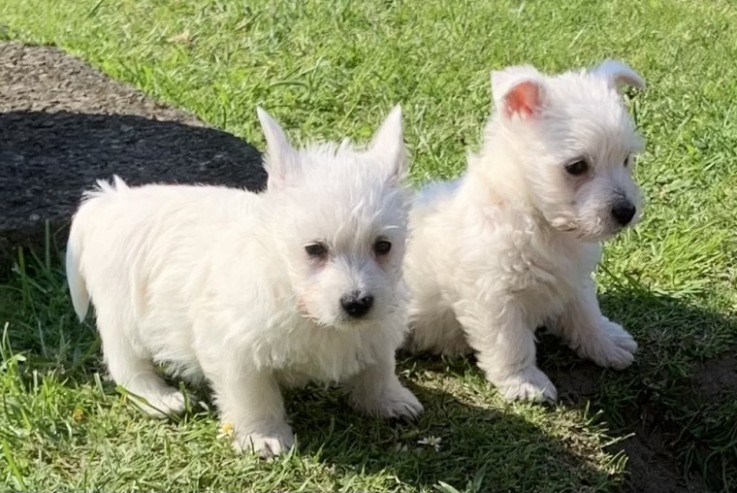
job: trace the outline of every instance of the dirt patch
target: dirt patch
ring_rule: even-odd
[[[723,356],[725,357],[708,360],[698,367],[693,378],[694,390],[706,399],[713,399],[725,394],[737,395],[737,357],[734,352]]]
[[[665,410],[655,404],[659,400],[642,395],[636,405],[631,404],[619,411],[625,416],[625,422],[633,424],[627,427],[634,435],[623,442],[612,447],[614,452],[622,450],[627,456],[628,479],[623,491],[637,493],[707,493],[715,490],[709,488],[706,481],[693,471],[684,471],[679,452],[688,442],[698,448],[704,446],[697,437],[686,436],[678,424],[670,420]],[[737,358],[731,350],[721,357],[707,360],[696,367],[691,378],[692,396],[699,396],[697,400],[714,404],[733,398],[737,391]],[[557,385],[561,402],[568,405],[582,405],[590,400],[595,401],[600,378],[606,378],[605,371],[587,362],[579,362],[547,371],[549,375]]]
[[[11,43],[0,43],[0,212],[0,273],[18,245],[40,249],[44,241],[44,224],[48,221],[59,245],[66,241],[66,227],[83,191],[93,185],[96,180],[118,174],[131,184],[152,182],[224,184],[258,190],[266,183],[259,152],[247,143],[229,134],[208,127],[188,113],[162,105],[136,90],[112,80],[75,58],[49,47],[32,47]]]
[[[601,374],[601,369],[592,363],[585,361],[581,361],[567,368],[558,369],[548,372],[548,376],[552,379],[557,388],[560,401],[564,403],[578,403],[595,397],[597,380]],[[574,354],[572,357],[578,359]]]
[[[643,428],[621,446],[628,458],[628,468],[629,476],[625,490],[635,493],[706,493],[710,491],[703,485],[703,481],[698,478],[685,478],[673,456],[673,450],[675,443],[675,435],[656,428]]]

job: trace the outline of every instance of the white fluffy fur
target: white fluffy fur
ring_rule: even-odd
[[[270,456],[293,445],[292,431],[286,421],[279,385],[296,385],[311,381],[346,384],[351,390],[351,404],[358,409],[388,417],[417,416],[423,406],[396,378],[394,354],[405,334],[407,296],[401,273],[407,225],[408,193],[402,183],[407,165],[402,137],[401,114],[398,106],[387,118],[367,150],[355,150],[349,143],[313,145],[301,150],[292,149],[279,125],[262,110],[258,110],[268,145],[269,190],[260,195],[223,187],[149,185],[131,189],[116,177],[113,185],[100,181],[98,190],[90,191],[74,218],[67,250],[67,274],[75,310],[82,319],[93,300],[106,363],[114,380],[147,401],[155,413],[166,414],[183,410],[183,396],[156,374],[154,363],[165,362],[183,378],[205,377],[213,388],[222,421],[234,425],[234,447]],[[354,292],[374,296],[375,302],[364,318],[351,318],[341,306],[341,297]],[[329,247],[329,257],[320,262],[309,256],[304,247],[318,240]],[[372,250],[378,238],[393,243],[389,254],[380,256]]]
[[[488,122],[481,152],[470,156],[467,174],[455,182],[433,184],[421,193],[410,217],[410,239],[404,272],[412,293],[410,309],[410,349],[451,354],[476,352],[479,366],[507,399],[556,399],[556,389],[545,374],[536,367],[534,330],[542,324],[562,336],[575,351],[600,365],[620,369],[631,365],[637,344],[623,328],[601,315],[591,275],[600,259],[600,241],[612,236],[624,227],[612,218],[612,206],[623,199],[638,209],[630,224],[636,223],[640,209],[640,192],[632,178],[632,156],[641,150],[642,142],[616,88],[624,83],[644,88],[642,77],[621,62],[607,61],[595,69],[547,76],[526,65],[492,73],[492,88],[496,109]],[[571,176],[565,166],[582,158],[588,162],[589,170],[581,176]]]

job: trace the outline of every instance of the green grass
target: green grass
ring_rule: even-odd
[[[561,389],[583,374],[592,382],[590,392],[574,392],[557,407],[504,403],[468,360],[404,359],[400,372],[427,406],[427,413],[417,425],[394,425],[366,419],[348,410],[339,392],[313,388],[289,394],[289,411],[298,435],[299,451],[267,463],[232,453],[219,433],[214,412],[196,403],[181,420],[166,422],[144,419],[104,377],[94,326],[75,322],[56,256],[22,260],[0,291],[0,397],[0,489],[59,490],[102,489],[312,491],[618,491],[627,479],[627,458],[618,442],[632,434],[662,436],[676,472],[717,490],[737,489],[737,400],[734,393],[705,392],[703,367],[737,349],[737,220],[737,14],[729,0],[646,0],[535,2],[466,0],[273,2],[119,0],[4,0],[0,5],[0,38],[55,45],[81,57],[115,78],[133,84],[154,97],[189,110],[207,122],[263,146],[254,107],[262,104],[299,139],[349,137],[365,139],[393,103],[402,102],[415,182],[455,176],[463,170],[466,150],[477,147],[489,106],[488,70],[511,63],[531,63],[550,71],[590,65],[606,57],[623,58],[646,77],[650,88],[629,103],[649,144],[636,169],[647,199],[646,215],[641,225],[611,243],[598,276],[605,311],[632,331],[642,347],[635,366],[621,373],[595,370],[546,337],[540,347],[540,363]],[[439,451],[417,442],[430,436],[441,438]]]

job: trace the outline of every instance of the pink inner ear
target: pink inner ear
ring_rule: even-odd
[[[528,118],[533,116],[540,107],[541,103],[540,92],[540,88],[535,82],[527,81],[519,84],[512,89],[505,97],[505,114],[509,119],[516,113],[522,118]]]

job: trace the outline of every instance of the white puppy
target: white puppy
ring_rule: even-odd
[[[130,189],[117,176],[113,185],[101,182],[98,189],[88,193],[72,224],[67,253],[67,274],[74,307],[80,318],[86,315],[90,298],[95,306],[105,361],[113,379],[163,414],[182,411],[185,402],[181,393],[167,385],[155,370],[155,363],[166,362],[178,376],[193,378],[203,375],[213,388],[222,421],[234,426],[234,447],[270,456],[292,446],[293,434],[286,420],[280,385],[297,385],[312,381],[347,384],[354,408],[386,417],[416,417],[423,407],[395,376],[395,351],[405,336],[407,295],[401,269],[405,247],[409,193],[402,183],[407,168],[400,110],[397,106],[387,118],[366,150],[355,150],[350,143],[313,145],[299,151],[291,147],[279,125],[261,109],[259,115],[267,143],[268,190],[261,195],[223,187],[150,185]]]
[[[411,290],[409,349],[450,354],[476,352],[480,368],[506,398],[555,400],[557,391],[546,375],[536,367],[534,330],[542,324],[563,337],[578,354],[602,366],[620,369],[631,365],[637,344],[621,326],[602,316],[591,275],[601,257],[600,243],[639,219],[640,193],[632,178],[633,157],[644,146],[617,90],[623,84],[644,88],[644,80],[624,63],[609,60],[592,70],[545,76],[528,65],[491,73],[492,91],[496,109],[487,125],[481,153],[470,156],[467,174],[455,182],[431,185],[419,196],[410,218],[410,238],[404,273]]]

